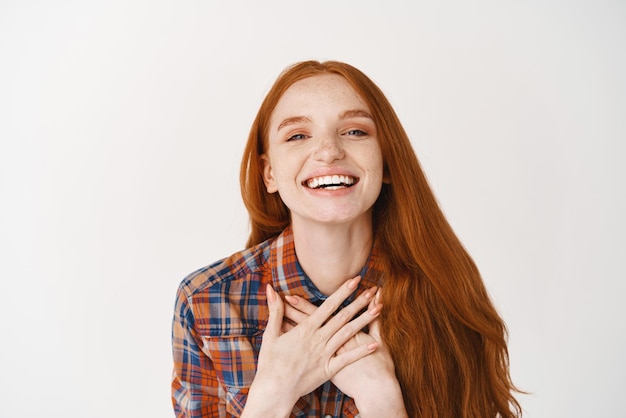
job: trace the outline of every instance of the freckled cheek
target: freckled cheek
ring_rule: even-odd
[[[289,156],[278,156],[278,159],[275,161],[281,161],[276,165],[274,167],[274,174],[277,179],[282,183],[286,185],[291,183],[298,184],[298,180],[301,175],[301,167],[295,163],[294,158],[290,158]]]
[[[365,157],[364,162],[364,166],[367,167],[367,171],[372,175],[377,176],[381,176],[382,178],[384,165],[383,162],[382,157],[373,152]]]

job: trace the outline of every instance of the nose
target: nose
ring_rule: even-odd
[[[344,152],[343,148],[341,144],[341,139],[335,134],[330,135],[325,135],[319,139],[318,145],[315,151],[315,158],[320,161],[327,163],[330,163],[336,160],[344,159]]]

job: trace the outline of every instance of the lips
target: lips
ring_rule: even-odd
[[[303,182],[303,185],[309,188],[313,189],[317,189],[336,190],[342,188],[347,188],[352,186],[358,182],[359,178],[346,175],[328,175],[326,176],[314,177]]]

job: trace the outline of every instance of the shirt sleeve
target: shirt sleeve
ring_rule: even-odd
[[[187,297],[181,287],[177,294],[172,330],[173,369],[171,386],[173,407],[177,418],[199,418],[220,417],[220,388],[217,379],[215,369],[211,360],[202,350],[202,341],[195,329],[195,318]]]

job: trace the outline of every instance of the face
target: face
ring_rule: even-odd
[[[282,200],[290,210],[293,223],[320,223],[333,224],[366,222],[371,224],[371,209],[381,190],[383,178],[383,163],[375,125],[368,106],[342,76],[326,74],[310,77],[296,82],[286,90],[271,115],[268,133],[268,151],[262,157],[264,180],[268,193],[279,193]]]

